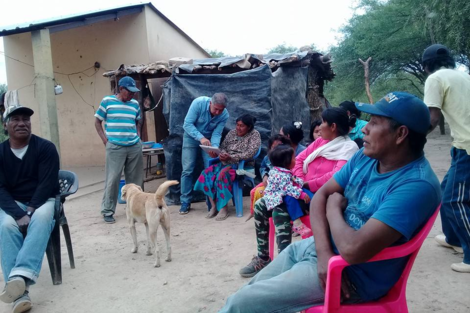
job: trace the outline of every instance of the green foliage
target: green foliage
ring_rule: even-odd
[[[281,44],[280,44],[272,48],[268,51],[268,54],[273,53],[278,53],[282,54],[294,52],[298,50],[298,48],[293,46],[288,45],[285,43]]]
[[[0,84],[0,95],[6,92],[8,89],[6,84]]]
[[[2,130],[0,132],[0,143],[1,143],[8,139],[8,136],[4,134],[3,130],[3,126],[2,125]]]
[[[436,0],[432,0],[427,9],[428,28],[429,28],[435,38],[436,42],[443,43],[460,55],[458,61],[464,64],[468,67],[470,64],[470,7],[470,1],[466,0],[448,0],[444,1]]]
[[[310,49],[317,52],[321,52],[316,46],[316,45],[312,43],[312,44],[300,47],[296,47],[288,45],[285,43],[276,46],[272,48],[268,51],[268,54],[273,53],[277,53],[284,54],[299,51],[303,51],[307,49]]]
[[[213,58],[217,58],[226,57],[227,55],[221,51],[215,50],[207,50],[206,48],[206,50],[210,55]]]
[[[425,48],[434,43],[438,42],[446,45],[458,54],[457,58],[464,63],[469,60],[470,42],[470,18],[468,14],[470,7],[470,0],[451,0],[447,1],[433,0],[428,1],[416,0],[362,0],[357,8],[357,12],[342,30],[343,39],[338,46],[332,48],[333,64],[337,77],[327,87],[325,93],[331,102],[336,104],[346,99],[368,101],[365,93],[364,80],[364,69],[358,58],[365,59],[372,57],[369,76],[374,102],[388,92],[396,90],[407,91],[422,97],[422,91],[426,76],[421,65],[421,55]]]

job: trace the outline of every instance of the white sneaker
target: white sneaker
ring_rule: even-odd
[[[440,244],[441,246],[449,248],[453,248],[456,252],[461,253],[463,253],[463,249],[460,247],[451,245],[448,243],[447,243],[445,235],[441,234],[442,235],[437,235],[435,238],[436,242]]]
[[[28,311],[32,308],[32,305],[31,300],[29,296],[29,292],[27,291],[25,291],[23,295],[15,301],[13,306],[12,313],[22,313]]]
[[[462,262],[460,263],[455,263],[451,265],[451,269],[457,272],[464,273],[470,273],[470,264],[467,264]]]
[[[13,302],[22,296],[25,292],[26,288],[24,279],[20,277],[15,277],[10,280],[7,283],[3,291],[0,295],[0,300],[6,303],[11,303]]]

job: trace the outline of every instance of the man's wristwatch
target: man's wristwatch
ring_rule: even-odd
[[[34,212],[30,211],[28,211],[27,210],[26,215],[31,218]]]

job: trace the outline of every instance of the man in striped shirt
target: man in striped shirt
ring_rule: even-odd
[[[124,168],[126,183],[133,183],[140,186],[143,186],[143,170],[142,147],[140,139],[140,133],[142,122],[141,110],[138,102],[133,98],[135,93],[140,91],[136,86],[135,80],[127,76],[120,79],[118,84],[119,88],[119,94],[104,97],[95,115],[95,127],[97,132],[106,148],[106,172],[105,189],[102,202],[101,211],[104,217],[105,223],[115,223],[114,215],[119,191],[119,184],[121,175]],[[103,132],[102,122],[105,121],[105,129]]]

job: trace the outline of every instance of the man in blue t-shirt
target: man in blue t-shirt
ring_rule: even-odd
[[[343,276],[342,296],[345,302],[354,303],[375,300],[385,295],[398,280],[406,264],[408,257],[364,264],[384,248],[408,241],[420,230],[435,211],[441,200],[440,186],[437,178],[423,152],[430,123],[430,116],[425,104],[415,96],[400,92],[392,92],[374,105],[357,103],[357,109],[372,115],[370,121],[364,128],[364,147],[316,193],[312,200],[310,214],[315,241],[312,237],[292,244],[252,279],[249,283],[228,299],[226,305],[220,312],[296,312],[312,306],[323,305],[328,263],[332,256],[339,254],[352,266],[347,267]]]
[[[142,117],[139,103],[133,98],[135,94],[140,91],[136,86],[136,81],[132,78],[127,76],[120,79],[118,83],[119,88],[119,92],[115,95],[108,96],[104,97],[95,115],[95,127],[99,136],[106,148],[106,173],[105,188],[101,208],[101,214],[103,215],[105,223],[115,223],[114,215],[119,191],[119,184],[122,173],[124,169],[126,183],[133,183],[143,187],[143,165],[142,146],[140,138],[140,133],[142,125]],[[105,121],[105,131],[103,131],[102,122]]]
[[[192,191],[195,183],[193,173],[196,167],[197,154],[201,153],[204,163],[204,167],[207,168],[210,157],[217,157],[215,153],[208,154],[201,149],[199,145],[219,147],[223,129],[229,117],[229,114],[226,108],[228,100],[225,94],[221,93],[215,93],[212,98],[203,96],[193,100],[184,121],[183,127],[184,131],[183,140],[182,158],[181,193],[180,199],[181,203],[181,207],[179,213],[183,215],[189,213],[192,196]]]

